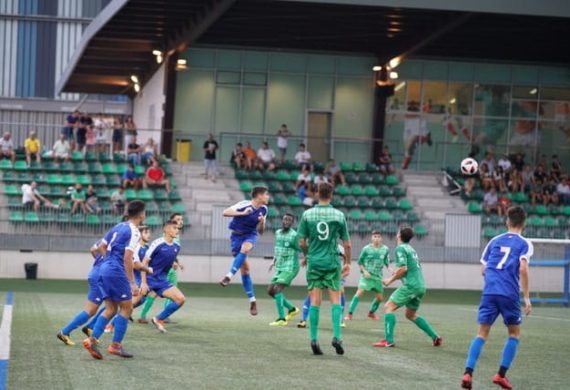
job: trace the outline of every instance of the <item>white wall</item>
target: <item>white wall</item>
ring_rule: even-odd
[[[0,278],[25,278],[24,263],[29,262],[38,262],[38,278],[47,279],[86,279],[92,263],[92,257],[87,253],[75,253],[41,252],[23,253],[16,251],[0,251]],[[482,281],[479,264],[461,264],[423,263],[423,269],[428,288],[478,290],[482,289]],[[186,282],[217,283],[227,272],[231,261],[230,257],[210,256],[181,256],[181,260],[186,267],[184,271],[179,274],[179,281]],[[560,268],[531,268],[530,286],[532,291],[553,292],[562,292],[562,273]],[[249,258],[252,277],[255,284],[268,284],[272,276],[268,269],[272,262],[259,258]],[[353,268],[347,280],[347,286],[357,286],[359,275],[355,262]],[[306,285],[304,268],[292,284],[296,285]],[[239,275],[234,281],[239,282]]]
[[[163,63],[148,82],[144,86],[142,90],[136,96],[133,102],[133,119],[139,129],[138,142],[141,144],[145,143],[148,138],[152,136],[157,143],[161,142],[160,131],[164,114],[163,105],[165,101],[164,90],[165,64]],[[153,129],[153,131],[143,131],[146,129]]]

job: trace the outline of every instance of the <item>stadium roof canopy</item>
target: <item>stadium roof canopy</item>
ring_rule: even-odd
[[[57,91],[118,94],[128,93],[130,89],[130,75],[136,74],[143,85],[158,67],[153,49],[164,53],[183,50],[190,45],[213,45],[362,54],[375,55],[381,64],[401,54],[424,58],[443,58],[461,60],[483,60],[570,65],[570,53],[563,43],[570,35],[570,0],[454,0],[399,0],[311,0],[113,0],[87,28],[77,50],[57,85]]]

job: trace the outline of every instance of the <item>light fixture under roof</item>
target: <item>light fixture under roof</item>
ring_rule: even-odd
[[[533,95],[537,94],[538,91],[537,88],[534,88],[530,90],[529,93],[529,94]]]
[[[400,57],[393,57],[389,62],[389,66],[391,69],[395,69],[401,62],[402,58]]]
[[[383,70],[382,69],[382,66],[376,65],[377,66],[373,66],[372,70],[376,72],[379,71]]]
[[[398,79],[398,75],[399,76],[397,72],[393,71],[392,71],[389,73],[389,77],[392,79]]]
[[[156,49],[152,51],[152,54],[156,56],[162,55],[162,52],[159,50]]]
[[[178,59],[176,64],[175,69],[177,71],[184,71],[188,69],[187,62],[187,60],[185,59]]]
[[[134,85],[134,89],[136,93],[139,93],[141,88],[140,85],[141,84],[135,83]]]
[[[449,103],[451,104],[455,104],[456,102],[456,98],[454,97],[451,99],[450,99]]]
[[[396,92],[400,90],[404,87],[405,87],[406,83],[405,81],[403,82],[402,82],[396,85],[395,90],[394,88],[395,92]]]
[[[135,75],[131,75],[130,77],[131,81],[133,81],[135,83],[139,83],[139,80],[137,76]]]

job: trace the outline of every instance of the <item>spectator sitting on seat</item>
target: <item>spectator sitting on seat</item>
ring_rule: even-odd
[[[516,169],[512,169],[509,175],[508,186],[511,192],[515,192],[524,191],[524,188],[522,176],[521,172]]]
[[[101,209],[98,204],[98,200],[97,195],[94,189],[93,185],[89,185],[86,194],[86,208],[89,213],[98,213],[102,210]]]
[[[5,132],[0,140],[0,159],[7,158],[11,159],[12,165],[14,165],[16,158],[16,154],[14,150],[13,143],[11,139],[11,133],[9,132]]]
[[[558,157],[558,155],[554,154],[552,156],[551,169],[550,174],[558,181],[562,173],[562,166],[560,161]]]
[[[501,156],[501,157],[497,163],[497,166],[502,168],[504,173],[507,174],[511,171],[512,165],[511,161],[509,160],[508,155],[505,154]]]
[[[41,195],[37,189],[37,184],[34,180],[29,184],[24,184],[21,186],[22,194],[22,205],[26,208],[33,207],[34,212],[37,212],[42,204],[47,207],[54,208],[59,208],[59,205],[55,205],[50,201]]]
[[[344,186],[346,183],[345,178],[340,168],[336,163],[335,159],[330,159],[325,169],[326,174],[328,175],[330,179],[333,186],[337,186],[335,185],[340,181]]]
[[[499,208],[498,201],[498,197],[496,191],[496,189],[492,186],[491,186],[488,192],[485,193],[483,202],[486,213],[488,217],[492,211],[496,211],[499,216],[502,216],[502,210],[503,209]]]
[[[294,159],[301,169],[306,166],[310,169],[311,161],[311,155],[306,149],[306,148],[305,144],[301,143],[299,146],[298,151],[295,155]]]
[[[115,118],[114,120],[113,127],[112,139],[113,145],[113,153],[118,153],[121,151],[123,142],[123,126],[119,120],[119,119]]]
[[[481,165],[486,164],[489,172],[491,174],[494,172],[496,164],[494,157],[492,152],[487,152],[485,155],[485,156],[484,160],[481,161],[479,165]]]
[[[297,195],[303,202],[307,206],[312,206],[313,201],[312,199],[313,195],[312,188],[311,178],[308,167],[304,167],[298,177],[296,183],[296,189]]]
[[[318,170],[315,175],[314,179],[313,180],[313,191],[315,194],[318,190],[318,188],[319,184],[324,183],[329,183],[329,179],[325,176],[324,177],[324,173],[322,170]]]
[[[392,157],[389,151],[389,150],[388,146],[384,146],[382,153],[380,154],[379,161],[379,170],[384,176],[392,174],[396,171],[395,170],[392,165]]]
[[[500,165],[498,165],[493,173],[493,181],[495,186],[501,193],[507,191],[506,182],[506,177],[505,173]]]
[[[61,133],[59,139],[54,143],[52,152],[53,160],[57,163],[61,159],[66,160],[64,161],[69,161],[71,156],[70,154],[71,148],[69,143],[66,138],[64,133]]]
[[[235,164],[236,169],[242,169],[246,167],[246,158],[244,153],[242,149],[242,144],[238,142],[232,152],[232,154],[230,160],[230,164]]]
[[[74,132],[78,127],[80,123],[80,111],[76,110],[67,116],[65,126],[63,130],[65,137],[69,142],[72,149],[75,147],[75,141]]]
[[[471,194],[476,184],[476,175],[471,175],[466,177],[464,182],[463,189],[464,193],[468,196],[471,196]]]
[[[267,142],[263,142],[261,148],[257,152],[258,159],[257,164],[258,169],[263,170],[273,171],[275,168],[275,153],[269,146]]]
[[[74,188],[71,194],[72,205],[71,214],[74,214],[79,207],[85,213],[87,213],[86,200],[86,194],[82,187],[81,183],[77,183]]]
[[[488,164],[485,163],[481,164],[480,169],[479,175],[480,175],[481,186],[484,191],[488,191],[491,187],[495,186],[494,185],[492,174],[489,170],[487,165]]]
[[[127,151],[128,161],[134,165],[140,165],[141,163],[141,152],[142,148],[141,147],[137,142],[137,137],[132,135],[131,139],[131,143],[129,143],[127,147]]]
[[[129,186],[137,190],[140,189],[141,185],[142,185],[142,181],[138,176],[135,171],[135,168],[133,164],[129,164],[126,171],[121,175],[121,186],[124,188],[128,188]]]
[[[553,204],[551,205],[558,205],[559,201],[557,190],[556,180],[554,176],[551,176],[545,183],[543,187],[543,197],[542,195],[543,205]]]
[[[147,165],[153,164],[152,163],[152,162],[158,155],[158,149],[156,144],[153,138],[151,136],[144,145],[142,151],[142,162]]]
[[[308,167],[304,166],[300,174],[298,175],[297,180],[295,185],[296,189],[298,189],[302,186],[308,185],[310,187],[311,182],[311,178]]]
[[[152,165],[152,166],[147,169],[145,177],[143,184],[144,188],[148,188],[148,186],[164,186],[168,194],[171,190],[170,187],[170,183],[165,174],[164,170],[160,167],[159,162],[155,160]]]
[[[278,131],[277,132],[277,146],[281,154],[281,162],[284,162],[286,155],[288,144],[288,138],[289,138],[291,134],[286,124],[282,124]]]
[[[122,215],[124,212],[126,205],[127,202],[123,187],[119,187],[116,191],[112,193],[111,198],[113,205],[115,215]]]
[[[511,201],[507,195],[507,191],[502,191],[500,196],[498,200],[498,206],[500,211],[499,215],[506,215],[506,213],[508,209],[511,205]]]
[[[530,188],[531,202],[532,206],[535,206],[537,201],[544,202],[544,186],[546,183],[547,175],[542,164],[539,164],[533,174],[532,179],[531,190]]]
[[[246,160],[246,169],[249,170],[253,169],[255,166],[255,164],[257,157],[256,151],[252,148],[250,142],[246,142],[246,146],[243,150]]]
[[[512,165],[513,165],[514,169],[519,170],[517,171],[522,172],[523,168],[524,168],[525,164],[523,157],[524,156],[520,153],[516,153],[518,154],[516,155]]]
[[[567,176],[563,175],[562,174],[560,182],[558,183],[556,188],[559,200],[561,204],[566,205],[570,205],[570,187],[569,185]]]
[[[37,138],[36,131],[32,130],[29,136],[25,141],[24,145],[25,147],[26,159],[28,166],[31,166],[32,157],[35,157],[37,163],[41,163],[41,141]]]
[[[534,180],[534,173],[529,165],[525,165],[521,173],[522,187],[521,191],[528,192],[530,192],[532,188]]]
[[[96,134],[95,137],[97,148],[97,153],[105,153],[105,147],[107,143],[107,129],[109,128],[109,124],[103,119],[103,116],[100,112],[94,119],[94,129]]]
[[[93,121],[89,114],[86,111],[81,117],[79,123],[76,134],[76,150],[77,150],[83,153],[86,144],[88,128],[93,125]]]

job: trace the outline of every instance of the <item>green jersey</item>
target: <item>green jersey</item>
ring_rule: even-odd
[[[340,211],[335,209],[330,205],[317,205],[303,213],[299,227],[299,237],[308,239],[308,247],[307,262],[308,268],[323,270],[335,270],[340,268],[340,263],[338,257],[337,241],[339,238],[344,241],[349,240],[348,228],[345,215]]]
[[[405,276],[401,278],[402,285],[411,289],[425,289],[425,283],[422,272],[417,253],[409,244],[404,243],[396,247],[395,252],[395,262],[396,268],[407,266],[407,271]]]
[[[299,260],[298,253],[301,249],[298,243],[298,238],[297,233],[294,229],[290,229],[285,233],[281,228],[275,232],[275,248],[274,252],[275,262],[275,271],[291,272],[295,272],[299,270]]]
[[[389,266],[389,250],[386,245],[382,245],[376,248],[371,244],[364,246],[361,252],[358,262],[358,264],[363,266],[370,274],[372,278],[381,280],[383,276],[383,268]]]

